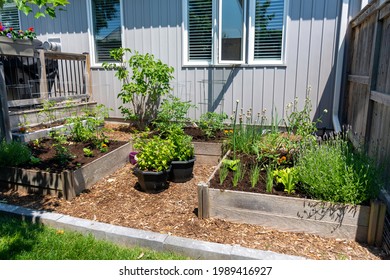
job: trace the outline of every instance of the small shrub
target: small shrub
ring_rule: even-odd
[[[172,141],[174,147],[173,156],[173,160],[180,161],[184,161],[188,160],[193,159],[195,155],[194,146],[192,142],[192,137],[188,135],[185,134],[180,128],[176,128],[175,130],[170,131],[170,132],[167,138],[168,139]]]
[[[171,89],[170,83],[173,78],[174,69],[161,61],[162,60],[155,59],[153,55],[147,53],[141,54],[135,51],[128,60],[124,59],[126,55],[133,52],[127,48],[118,48],[110,51],[111,57],[120,63],[103,63],[103,67],[108,70],[116,70],[115,76],[122,82],[122,87],[118,96],[123,104],[119,108],[125,119],[133,121],[137,125],[140,130],[144,130],[156,116],[161,96],[168,94]]]
[[[191,107],[195,107],[188,101],[183,101],[179,98],[171,94],[169,94],[167,98],[163,100],[158,110],[156,118],[153,123],[158,130],[163,133],[166,133],[173,129],[179,128],[181,129],[191,120],[187,116],[188,111]],[[177,128],[171,128],[175,126]]]
[[[4,140],[3,139],[0,143],[0,166],[18,166],[25,163],[29,162],[32,155],[30,149],[24,144],[20,142],[14,141],[9,142],[9,143]]]

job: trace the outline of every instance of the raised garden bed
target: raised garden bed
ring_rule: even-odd
[[[10,167],[0,167],[0,183],[7,188],[19,189],[47,194],[57,195],[69,200],[88,188],[103,177],[110,174],[127,163],[129,153],[132,149],[132,143],[124,143],[124,144],[113,150],[99,157],[97,157],[90,162],[75,169],[71,169],[59,170],[55,172],[44,171],[30,168]]]
[[[370,206],[355,206],[340,204],[332,204],[305,198],[268,194],[219,189],[211,187],[211,182],[220,167],[220,163],[207,182],[201,182],[198,186],[198,216],[201,218],[219,218],[236,222],[254,224],[265,226],[281,230],[310,233],[326,237],[339,238],[371,243],[372,244],[381,242],[386,207],[384,203],[372,202]]]

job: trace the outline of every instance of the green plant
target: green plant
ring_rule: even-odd
[[[16,7],[26,15],[30,14],[33,10],[33,6],[35,13],[35,18],[44,17],[46,13],[52,18],[56,18],[56,10],[61,11],[66,5],[71,4],[66,0],[38,0],[40,1],[34,0],[11,0],[15,3]],[[10,2],[9,0],[0,0],[0,8],[2,8],[5,3]]]
[[[158,136],[153,136],[153,138],[145,139],[141,139],[137,140],[134,144],[134,148],[140,152],[137,155],[137,165],[140,170],[147,171],[159,171],[168,170],[173,159],[175,147],[171,139],[163,139]]]
[[[192,142],[192,137],[188,135],[187,135],[179,128],[175,128],[177,129],[170,130],[168,135],[167,138],[172,141],[174,147],[173,154],[173,160],[178,161],[185,161],[194,158],[195,154],[194,150],[194,146]]]
[[[160,97],[166,94],[171,90],[170,83],[173,78],[173,74],[174,69],[166,64],[162,63],[161,60],[156,60],[152,54],[140,54],[136,52],[126,61],[125,55],[133,52],[127,48],[118,48],[110,51],[111,57],[120,63],[103,63],[104,68],[108,70],[112,69],[116,71],[115,75],[122,83],[122,88],[118,96],[124,104],[118,108],[126,119],[134,121],[137,126],[142,130],[155,118],[157,113]],[[125,107],[128,103],[132,107]]]
[[[42,110],[38,113],[38,116],[40,116],[43,118],[42,123],[50,123],[54,122],[57,118],[56,116],[56,112],[55,107],[56,107],[56,103],[55,101],[45,100],[42,106]]]
[[[39,158],[32,156],[30,158],[30,163],[34,165],[39,164],[41,162],[40,158]]]
[[[240,162],[240,160],[239,159],[235,159],[231,160],[229,159],[225,159],[222,161],[223,165],[226,165],[228,169],[232,171],[236,171]]]
[[[72,155],[67,147],[69,143],[65,134],[64,128],[63,130],[54,130],[50,132],[50,137],[54,140],[53,147],[55,150],[56,154],[55,156],[58,161],[62,164],[63,164],[74,158],[74,155]]]
[[[229,169],[227,164],[223,164],[225,163],[223,161],[220,167],[219,174],[219,179],[220,185],[224,185],[223,184],[226,179],[229,172]]]
[[[297,172],[297,170],[293,167],[289,168],[288,166],[287,168],[281,169],[277,169],[273,171],[273,174],[276,179],[277,182],[283,184],[284,188],[284,191],[288,193],[289,194],[291,194],[295,192],[295,188],[299,178]]]
[[[23,121],[18,124],[19,128],[19,132],[23,134],[28,132],[28,127],[30,124],[30,122],[29,122],[26,114],[23,114]]]
[[[272,164],[268,164],[266,167],[266,192],[271,193],[272,193],[274,181],[274,166]]]
[[[207,112],[201,115],[199,120],[197,123],[199,127],[205,134],[207,138],[210,138],[215,137],[215,133],[224,129],[225,127],[224,121],[229,118],[228,117],[226,113]]]
[[[336,135],[323,142],[319,145],[308,145],[299,155],[296,166],[298,170],[300,180],[302,183],[302,188],[307,194],[316,199],[338,203],[360,204],[369,200],[377,197],[379,191],[383,184],[381,174],[374,161],[361,151],[354,149],[345,137],[341,135]]]
[[[255,164],[251,167],[250,172],[250,177],[251,187],[254,188],[257,184],[259,180],[260,176],[261,167],[257,164]]]
[[[237,166],[237,168],[234,172],[233,170],[233,177],[232,181],[233,187],[237,187],[239,182],[243,179],[246,171],[245,169],[245,165],[241,163],[240,162]]]
[[[87,148],[83,148],[83,152],[85,157],[93,157],[93,151],[91,149]]]
[[[5,142],[7,141],[3,140],[0,143],[0,166],[18,166],[25,163],[30,162],[31,152],[27,145],[17,141]]]
[[[156,119],[152,122],[161,133],[169,132],[167,131],[172,130],[172,126],[182,129],[190,120],[187,116],[188,110],[192,107],[196,107],[189,102],[191,101],[183,101],[178,97],[176,97],[172,94],[168,94],[167,98],[164,99],[161,104],[157,113]]]

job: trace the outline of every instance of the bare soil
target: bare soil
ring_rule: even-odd
[[[194,177],[186,183],[170,183],[168,189],[156,194],[145,193],[136,188],[137,180],[131,171],[133,166],[129,163],[127,165],[101,180],[90,189],[69,202],[52,196],[23,193],[11,190],[0,190],[0,201],[3,202],[41,210],[51,211],[81,218],[134,228],[201,240],[226,244],[235,244],[245,247],[305,257],[311,259],[319,259],[332,260],[336,259],[377,260],[385,257],[380,248],[371,247],[357,242],[340,239],[323,238],[312,234],[284,232],[261,226],[230,222],[218,219],[197,219],[197,183],[208,179],[215,167],[210,165],[194,164]],[[115,126],[107,126],[112,129],[109,133],[118,140],[127,141],[131,136],[125,129]]]

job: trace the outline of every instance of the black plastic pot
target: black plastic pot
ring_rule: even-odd
[[[133,174],[138,178],[138,182],[142,190],[146,192],[158,192],[168,187],[168,179],[171,169],[170,167],[168,170],[157,172],[149,171],[145,171],[141,170],[136,166],[133,170]]]
[[[170,181],[177,183],[181,183],[189,181],[193,176],[193,169],[195,160],[195,156],[194,158],[186,161],[172,161],[171,164],[171,170],[169,178]]]

